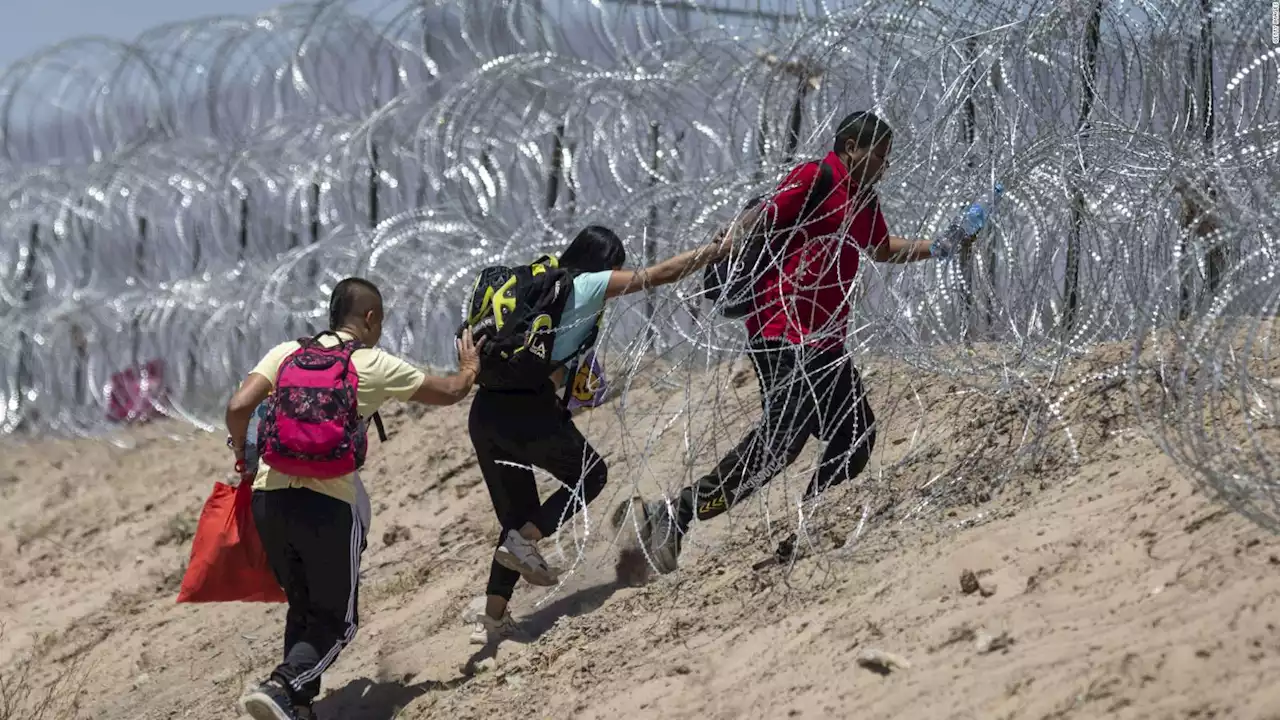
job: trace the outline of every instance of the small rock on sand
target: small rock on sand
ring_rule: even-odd
[[[397,524],[393,525],[384,532],[383,539],[384,545],[388,547],[392,546],[402,541],[406,541],[412,538],[409,528]]]
[[[906,659],[896,654],[876,649],[867,649],[858,654],[857,662],[860,666],[882,675],[887,675],[894,670],[905,670],[910,669],[911,665]]]
[[[1007,632],[1003,632],[996,636],[992,636],[986,633],[981,633],[976,640],[976,648],[978,653],[982,654],[986,654],[1002,650],[1013,644],[1014,640]]]

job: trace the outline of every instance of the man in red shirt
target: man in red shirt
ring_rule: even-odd
[[[678,495],[673,519],[665,501],[634,502],[642,518],[640,541],[646,543],[657,570],[664,573],[676,569],[681,537],[695,516],[702,521],[716,517],[766,483],[797,458],[810,435],[828,442],[820,464],[806,491],[806,500],[862,472],[875,445],[875,420],[857,370],[845,351],[853,286],[862,252],[877,262],[909,262],[932,258],[929,243],[890,236],[873,187],[888,168],[893,132],[887,123],[868,111],[846,116],[836,132],[833,151],[820,161],[807,163],[792,170],[769,199],[745,214],[729,231],[732,243],[737,246],[748,229],[763,221],[778,240],[782,255],[757,279],[753,311],[746,319],[751,356],[761,390],[762,420],[713,470]],[[819,185],[830,188],[825,197],[808,202],[814,209],[808,217],[801,217],[811,192]],[[819,163],[826,164],[831,182],[817,180],[824,172]],[[627,507],[625,503],[613,517],[620,522]]]

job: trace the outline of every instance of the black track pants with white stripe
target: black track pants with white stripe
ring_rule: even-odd
[[[296,704],[309,704],[319,695],[322,673],[334,663],[342,649],[355,637],[358,621],[358,589],[360,558],[365,546],[365,531],[353,506],[337,499],[303,488],[253,492],[252,505],[254,519],[270,564],[288,599],[283,661],[270,676],[288,687]]]

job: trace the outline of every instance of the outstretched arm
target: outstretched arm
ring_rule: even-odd
[[[415,402],[432,405],[446,406],[458,403],[468,395],[478,376],[479,362],[478,350],[484,343],[483,339],[478,343],[474,343],[472,332],[463,332],[460,338],[456,340],[459,362],[459,371],[447,377],[426,376],[418,389],[410,399]]]
[[[873,221],[871,246],[868,251],[871,259],[877,262],[901,264],[928,259],[935,257],[931,249],[931,242],[927,240],[914,240],[890,235],[883,213],[879,207],[878,197],[876,199],[875,217]]]
[[[774,191],[771,197],[741,212],[724,232],[717,237],[731,247],[740,247],[742,241],[762,222],[767,223],[769,227],[780,228],[792,226],[799,220],[810,194],[815,191],[815,184],[820,172],[819,163],[806,163],[793,169]]]
[[[885,241],[873,246],[870,254],[874,261],[888,263],[908,263],[932,258],[931,242],[926,240],[912,240],[895,236],[888,236]]]
[[[612,271],[606,291],[606,298],[612,298],[672,283],[722,258],[728,251],[731,246],[729,242],[719,240],[668,259],[651,267],[636,271]]]
[[[671,283],[722,259],[749,234],[762,221],[776,227],[789,226],[798,219],[820,171],[818,163],[806,163],[794,169],[779,185],[770,199],[739,214],[733,223],[711,243],[640,271],[614,271],[609,283],[605,297],[612,298]]]

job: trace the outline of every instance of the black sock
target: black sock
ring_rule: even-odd
[[[677,499],[676,508],[676,522],[679,535],[682,536],[686,532],[694,517],[695,509],[695,489],[691,487],[686,487],[681,492]]]

